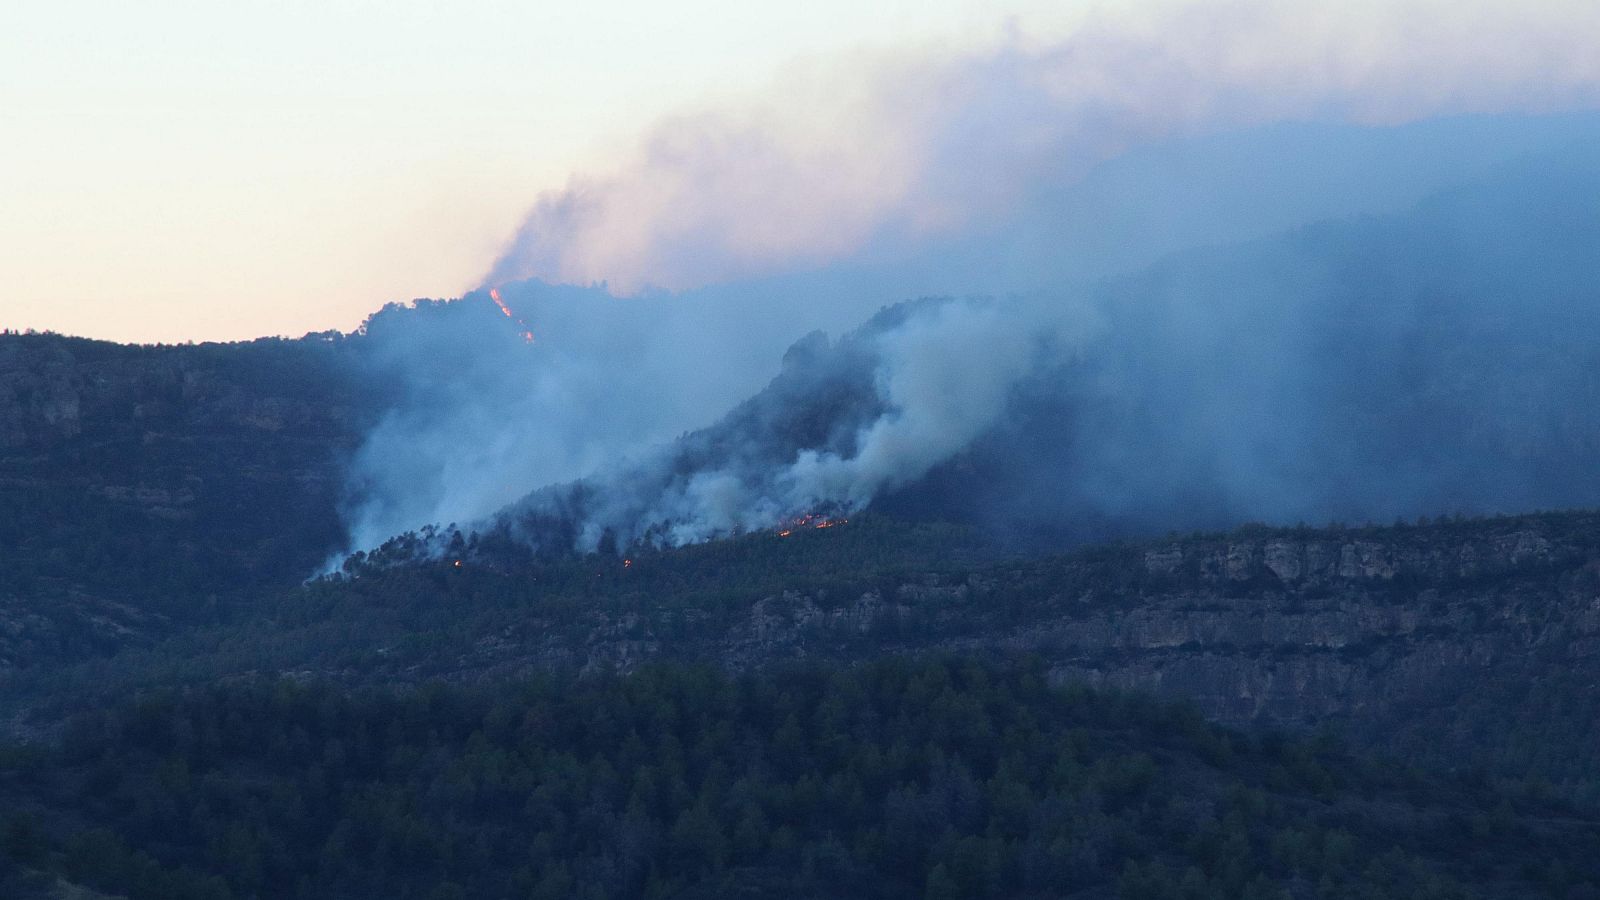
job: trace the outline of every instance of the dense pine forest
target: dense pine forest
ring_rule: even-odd
[[[1190,708],[1131,694],[1051,687],[1039,664],[996,666],[952,659],[882,661],[859,667],[783,667],[737,678],[701,666],[653,665],[627,676],[347,693],[324,684],[263,680],[160,693],[73,720],[56,748],[12,747],[6,751],[2,872],[8,897],[42,892],[56,876],[138,900],[218,898],[910,897],[1341,898],[1593,897],[1600,882],[1600,820],[1549,795],[1359,760],[1330,739],[1240,734],[1208,724]]]

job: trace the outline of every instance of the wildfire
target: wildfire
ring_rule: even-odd
[[[781,523],[780,529],[775,533],[780,537],[788,537],[798,530],[811,529],[824,529],[840,526],[848,523],[848,519],[840,518],[832,518],[818,513],[812,513],[787,520]]]
[[[514,321],[520,328],[519,333],[525,343],[532,344],[535,340],[533,333],[521,319],[515,316],[507,304],[503,301],[497,288],[492,287],[489,292],[489,297],[504,316]]]
[[[502,301],[497,288],[491,288],[489,294],[491,299],[503,314],[508,318],[514,318],[513,314],[507,305]]]

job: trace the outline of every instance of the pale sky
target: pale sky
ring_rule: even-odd
[[[351,327],[386,301],[459,294],[483,275],[541,191],[562,187],[571,172],[599,169],[660,115],[762,90],[790,64],[837,54],[917,44],[963,46],[998,40],[1014,27],[1061,27],[1068,4],[1035,2],[808,0],[806,4],[730,2],[322,2],[105,2],[10,0],[0,6],[0,325],[138,342],[233,339]]]

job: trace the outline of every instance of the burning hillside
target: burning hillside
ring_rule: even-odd
[[[787,537],[798,531],[826,529],[848,524],[849,519],[841,518],[835,518],[816,513],[809,513],[804,515],[786,520],[780,523],[775,533],[779,537]]]
[[[488,292],[489,298],[499,311],[508,319],[512,320],[519,329],[518,333],[525,343],[530,344],[535,343],[535,338],[532,332],[521,318],[516,316],[508,305],[503,300],[497,287],[491,287]]]
[[[1600,313],[1593,247],[1600,244],[1600,181],[1589,168],[1551,165],[1518,172],[1484,188],[1442,196],[1403,216],[1323,225],[1274,240],[1192,254],[1070,296],[921,301],[890,307],[838,341],[814,334],[792,346],[772,383],[714,424],[625,459],[613,457],[579,479],[537,489],[480,525],[545,552],[678,545],[732,535],[831,527],[872,504],[912,517],[955,518],[1033,540],[1075,540],[1251,520],[1379,520],[1456,511],[1483,512],[1600,503],[1592,462],[1600,444]]]

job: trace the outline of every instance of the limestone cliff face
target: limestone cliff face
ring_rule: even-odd
[[[345,438],[366,419],[348,373],[340,372],[337,349],[309,339],[298,341],[271,340],[229,345],[127,346],[48,335],[0,335],[0,452],[0,460],[14,470],[26,452],[86,451],[97,446],[126,454],[136,452],[136,445],[171,440],[261,440],[287,431],[286,439],[319,443]],[[104,444],[130,442],[111,449]]]
[[[973,646],[996,642],[1044,655],[1055,677],[1186,698],[1213,719],[1240,726],[1266,725],[1302,729],[1334,726],[1382,751],[1559,778],[1587,771],[1600,744],[1600,525],[1594,517],[1548,518],[1460,527],[1392,529],[1356,538],[1274,536],[1250,540],[1204,541],[1148,548],[1137,562],[1154,581],[1130,602],[1091,604],[1080,613],[1046,614],[997,636],[967,638]]]
[[[1100,605],[1077,615],[1046,617],[1010,632],[1007,642],[1046,654],[1059,677],[1184,696],[1221,721],[1309,726],[1336,718],[1387,720],[1425,712],[1453,702],[1480,682],[1535,678],[1545,669],[1582,669],[1600,675],[1600,583],[1594,546],[1566,543],[1533,527],[1510,527],[1451,538],[1416,529],[1398,529],[1373,537],[1346,540],[1278,537],[1150,548],[1142,556],[1144,571],[1158,579],[1133,605]]]
[[[1600,753],[1600,744],[1579,752],[1600,730],[1600,514],[1561,514],[1352,531],[1258,529],[1234,536],[1105,548],[964,574],[919,576],[852,594],[799,589],[757,598],[741,610],[591,612],[580,629],[544,620],[509,629],[459,662],[465,669],[547,668],[628,669],[657,656],[711,659],[737,669],[811,657],[853,659],[885,652],[949,651],[1038,655],[1054,677],[1193,700],[1206,716],[1231,725],[1311,729],[1332,725],[1395,752],[1483,746],[1497,741],[1549,740],[1573,761]]]
[[[1251,539],[1202,539],[1117,551],[1113,559],[1091,565],[1074,556],[960,576],[930,576],[848,598],[795,590],[755,600],[741,619],[689,630],[692,645],[740,666],[778,657],[845,654],[880,645],[1023,651],[1043,654],[1061,677],[1183,694],[1223,721],[1304,723],[1355,710],[1397,710],[1444,699],[1473,673],[1521,670],[1555,661],[1600,669],[1600,527],[1589,517],[1548,517],[1424,528],[1371,529],[1356,537],[1270,535]],[[618,623],[598,623],[584,641],[589,655],[607,657]],[[624,631],[667,650],[649,616],[632,615]]]
[[[1081,618],[1040,623],[1018,634],[1022,641],[1050,653],[1060,676],[1185,695],[1222,721],[1307,724],[1342,715],[1395,715],[1449,701],[1476,678],[1521,673],[1553,663],[1600,669],[1600,603],[1593,547],[1558,546],[1536,528],[1517,528],[1453,541],[1401,529],[1378,538],[1343,541],[1283,538],[1154,548],[1142,554],[1145,571],[1184,582],[1168,591],[1146,595],[1135,609],[1098,611]]]

